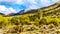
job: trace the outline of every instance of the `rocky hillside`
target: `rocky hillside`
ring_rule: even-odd
[[[60,34],[60,3],[59,2],[55,3],[55,4],[48,7],[41,8],[34,11],[33,12],[31,11],[25,13],[20,15],[11,16],[7,15],[8,16],[0,15],[0,28],[1,30],[2,28],[1,33],[6,34],[16,34],[14,33],[19,34]]]

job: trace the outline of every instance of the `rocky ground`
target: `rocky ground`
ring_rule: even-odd
[[[8,29],[0,29],[0,34],[60,34],[60,25],[57,25],[57,26],[53,24],[45,25],[40,25],[38,26],[33,24],[31,25],[22,25],[24,26],[21,25],[15,26]]]

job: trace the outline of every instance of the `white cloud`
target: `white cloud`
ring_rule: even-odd
[[[35,5],[31,5],[31,7],[30,5],[28,9],[35,9],[39,8],[39,7]]]
[[[7,2],[17,4],[23,4],[24,3],[23,0],[0,0],[0,2]]]
[[[1,5],[0,6],[0,13],[2,13],[6,15],[10,14],[11,13],[16,13],[18,11],[16,11],[12,8],[6,8],[5,6]]]
[[[53,4],[57,2],[58,1],[60,0],[36,0],[38,1],[34,0],[27,0],[25,3],[27,2],[31,4],[29,5],[28,9],[38,9],[39,8],[48,6]]]
[[[38,2],[47,3],[52,2],[50,1],[56,2],[60,0],[36,0],[38,1],[34,0],[0,0],[1,3],[1,1],[8,2],[19,4],[28,3],[34,3],[34,4]]]
[[[34,3],[36,3],[35,0],[26,0],[25,3],[27,3],[27,2],[31,4],[32,3],[36,4]]]
[[[24,4],[23,0],[18,0],[14,3],[20,4]]]
[[[37,2],[36,1],[33,1],[31,0],[32,2],[31,3],[33,4],[31,6],[29,6],[31,9],[38,9],[38,8],[46,7],[46,6],[49,6],[59,1],[59,0],[39,0],[39,1],[37,0]],[[33,2],[33,3],[32,2]]]
[[[60,0],[0,0],[1,3],[2,1],[6,2],[18,4],[25,4],[28,5],[26,4],[38,5],[38,4],[41,5],[48,6]]]
[[[39,5],[40,4],[43,6],[49,6],[59,1],[60,0],[40,0],[40,1]]]

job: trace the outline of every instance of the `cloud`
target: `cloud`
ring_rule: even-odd
[[[31,9],[29,10],[33,9],[36,9],[49,6],[57,2],[58,1],[60,0],[29,0],[24,2],[26,3],[24,4],[28,4],[28,9],[27,10]]]
[[[20,4],[31,3],[29,4],[34,3],[34,4],[37,3],[41,3],[39,2],[44,3],[56,2],[60,0],[0,0],[0,2],[8,2],[18,4]]]
[[[6,15],[7,15],[11,13],[16,13],[17,11],[12,8],[6,8],[5,6],[1,5],[0,6],[0,13],[2,13]]]
[[[29,8],[31,4],[31,7],[33,5],[38,6],[38,4],[41,8],[41,4],[43,6],[48,6],[53,4],[58,1],[60,0],[0,0],[0,2],[5,2],[13,4],[19,4],[28,5]]]
[[[0,2],[5,2],[17,4],[23,4],[24,3],[23,0],[0,0]]]

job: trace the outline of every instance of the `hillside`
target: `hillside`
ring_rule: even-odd
[[[56,33],[60,34],[60,2],[58,2],[53,5],[46,7],[38,9],[32,12],[31,10],[31,12],[27,12],[23,14],[19,15],[9,16],[10,15],[4,16],[5,15],[0,15],[0,29],[2,29],[3,33],[7,34],[11,33],[12,34],[16,33],[17,34],[27,34],[25,33],[34,34],[38,34],[36,33],[41,34],[58,34]]]

